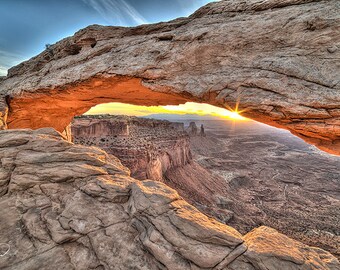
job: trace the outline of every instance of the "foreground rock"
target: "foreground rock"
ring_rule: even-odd
[[[96,104],[112,101],[143,105],[166,105],[183,103],[187,101],[204,102],[231,109],[239,108],[244,116],[278,127],[285,128],[307,141],[330,153],[340,154],[340,63],[340,37],[338,33],[340,26],[339,1],[285,0],[254,0],[250,1],[232,0],[208,4],[189,17],[152,25],[146,25],[133,28],[90,26],[51,46],[39,55],[9,70],[8,77],[0,81],[0,91],[9,108],[7,124],[11,128],[35,128],[51,126],[62,132],[75,115],[81,115]],[[4,118],[6,110],[0,107],[0,117]]]
[[[340,265],[336,258],[329,253],[319,249],[306,246],[290,239],[267,227],[260,227],[244,237],[232,228],[207,217],[179,197],[178,193],[161,183],[148,180],[141,182],[129,177],[129,172],[119,161],[98,148],[75,145],[64,140],[61,135],[52,129],[0,131],[1,188],[0,207],[0,228],[1,232],[0,245],[0,269],[7,269],[235,269],[339,269]]]

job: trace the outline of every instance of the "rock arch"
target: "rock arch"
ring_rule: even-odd
[[[148,105],[176,104],[191,100],[231,108],[239,101],[245,116],[273,125],[286,128],[327,151],[339,154],[339,54],[337,30],[339,26],[338,1],[285,0],[245,1],[223,1],[206,6],[190,17],[160,24],[129,28],[91,26],[49,47],[40,55],[11,69],[6,78],[0,78],[0,127],[17,128],[51,126],[61,131],[74,115],[83,113],[89,106],[110,101],[117,101]],[[65,269],[113,268],[116,264],[127,269],[263,269],[339,269],[339,261],[329,253],[320,249],[306,246],[266,227],[261,227],[243,236],[232,228],[206,217],[182,200],[175,191],[158,182],[148,181],[143,182],[133,179],[119,161],[99,149],[68,143],[54,129],[0,131],[0,214],[0,227],[3,232],[1,241],[0,268],[12,269],[47,268],[54,266]]]
[[[274,126],[287,129],[304,140],[330,153],[340,154],[340,80],[339,76],[340,40],[337,30],[340,26],[339,5],[337,0],[325,1],[294,0],[270,1],[222,1],[205,6],[187,18],[181,18],[170,22],[129,28],[93,25],[81,30],[74,35],[50,46],[39,55],[10,69],[8,75],[0,81],[0,92],[3,99],[2,120],[10,128],[35,128],[51,126],[62,132],[74,115],[81,114],[96,104],[116,101],[142,105],[180,104],[189,101],[203,102],[232,109],[238,105],[244,116]]]

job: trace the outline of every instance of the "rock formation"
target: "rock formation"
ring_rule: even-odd
[[[0,130],[6,129],[7,127],[7,119],[8,109],[5,99],[1,98],[0,99]]]
[[[187,18],[181,18],[170,22],[129,28],[93,25],[81,30],[74,35],[50,46],[39,55],[10,69],[6,78],[0,80],[0,92],[8,107],[7,124],[9,128],[26,128],[53,127],[60,131],[64,130],[75,115],[80,115],[96,104],[114,101],[143,105],[160,105],[179,104],[188,101],[203,102],[230,109],[238,109],[245,116],[270,125],[287,129],[296,135],[330,153],[340,154],[340,63],[340,37],[338,33],[340,26],[339,0],[273,0],[259,1],[226,0],[206,5]],[[0,108],[1,126],[5,121],[7,108]]]
[[[169,169],[184,166],[192,161],[188,136],[184,131],[184,125],[181,123],[174,123],[165,121],[124,116],[97,115],[89,116],[76,117],[71,124],[73,142],[90,146],[94,145],[119,158],[123,164],[130,169],[132,177],[143,180],[146,179],[158,180],[164,182],[164,175]]]
[[[175,189],[183,198],[207,215],[235,228],[244,234],[259,226],[260,224],[272,227],[303,243],[325,249],[339,257],[340,250],[337,244],[340,239],[338,235],[339,227],[340,203],[338,183],[340,164],[340,158],[329,155],[321,155],[317,150],[308,147],[302,142],[285,132],[248,121],[235,124],[227,121],[204,121],[209,135],[206,139],[204,133],[197,134],[196,122],[174,123],[166,121],[123,116],[96,115],[78,117],[72,122],[72,126],[75,143],[98,147],[119,158],[123,165],[130,169],[132,177],[140,180],[148,179],[160,181]],[[188,143],[188,137],[183,134],[183,125],[189,126],[188,134],[194,129],[196,136],[190,135],[190,150]],[[237,125],[237,131],[231,132]],[[192,160],[191,150],[195,154]],[[124,130],[131,130],[128,135]],[[203,125],[200,121],[201,130]],[[122,132],[122,122],[124,127]]]
[[[198,130],[197,126],[195,122],[190,122],[190,123],[187,129],[187,134],[188,132],[189,136],[197,136],[198,134]]]
[[[130,177],[128,171],[119,161],[98,148],[75,145],[65,140],[61,134],[52,129],[33,130],[16,130],[0,131],[1,188],[0,207],[0,228],[1,232],[0,247],[0,269],[183,269],[229,269],[234,270],[303,269],[324,269],[337,270],[340,266],[338,260],[329,253],[320,249],[309,247],[287,237],[268,227],[260,227],[243,236],[232,228],[207,217],[184,201],[176,192],[160,182],[147,181],[138,181]]]
[[[91,139],[96,140],[96,143],[99,143],[100,138],[114,138],[118,136],[121,137],[127,137],[130,135],[130,131],[128,122],[127,118],[116,117],[112,117],[109,115],[99,115],[97,116],[83,116],[77,117],[72,121],[71,130],[71,136],[74,140],[83,139],[82,144],[88,144],[84,141]]]
[[[205,125],[201,124],[200,129],[200,135],[201,137],[205,137],[206,136],[204,126]]]

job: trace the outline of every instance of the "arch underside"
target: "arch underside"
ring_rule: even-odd
[[[111,102],[118,102],[144,106],[175,105],[182,104],[189,101],[198,102],[203,102],[226,108],[234,108],[238,106],[244,116],[279,128],[283,128],[287,129],[307,142],[315,145],[325,151],[334,154],[340,154],[340,141],[338,135],[333,130],[332,122],[336,122],[339,120],[333,118],[327,119],[330,123],[328,127],[323,118],[310,120],[311,119],[281,119],[271,118],[264,109],[244,107],[242,103],[236,105],[238,100],[230,102],[226,106],[218,101],[217,93],[212,93],[202,98],[198,98],[187,94],[183,96],[175,93],[165,93],[153,91],[142,85],[142,79],[118,76],[117,77],[105,78],[96,77],[86,81],[81,84],[68,86],[69,88],[61,90],[55,89],[51,91],[42,90],[35,93],[7,100],[10,105],[6,123],[9,129],[26,128],[38,129],[44,127],[53,127],[60,132],[63,132],[71,122],[74,116],[80,115],[86,112],[92,107],[99,104]]]

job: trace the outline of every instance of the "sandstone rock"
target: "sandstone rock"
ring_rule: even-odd
[[[247,251],[242,255],[257,269],[264,269],[262,270],[273,269],[338,269],[338,261],[332,256],[320,249],[306,246],[279,233],[274,229],[262,226],[245,235],[244,239],[247,246]],[[322,256],[323,260],[318,259]]]
[[[205,137],[206,136],[205,131],[203,124],[201,124],[200,131],[200,135],[201,137]]]
[[[336,258],[325,251],[305,246],[284,236],[269,228],[260,228],[243,237],[234,229],[205,216],[182,199],[177,192],[161,183],[148,180],[138,181],[130,177],[127,169],[121,165],[119,161],[98,148],[75,145],[65,140],[62,135],[52,129],[34,130],[16,130],[0,131],[0,154],[1,166],[7,173],[1,175],[1,180],[5,179],[5,191],[0,197],[0,256],[0,269],[7,269],[196,269],[259,269],[310,269],[314,266],[320,269],[338,269],[340,265]],[[55,172],[61,171],[59,177]]]
[[[102,138],[106,139],[107,137],[126,136],[130,135],[129,127],[127,119],[122,118],[120,117],[116,118],[109,115],[95,115],[93,116],[85,116],[77,117],[72,121],[71,130],[72,135],[74,140],[78,140],[78,141],[82,138],[88,140],[92,138],[96,138],[100,139]]]
[[[340,26],[339,1],[285,0],[248,1],[232,0],[208,4],[187,18],[181,18],[170,22],[129,28],[93,25],[81,30],[74,35],[53,45],[37,56],[10,69],[6,78],[0,81],[0,91],[10,109],[7,122],[9,128],[35,128],[51,126],[62,132],[75,115],[80,115],[96,104],[113,101],[144,105],[166,105],[183,103],[187,101],[204,102],[230,109],[238,108],[244,116],[278,127],[287,129],[296,135],[326,151],[336,154],[340,154],[340,131],[339,118],[340,94],[339,73],[340,41],[338,30]]]
[[[0,96],[0,130],[6,129],[7,127],[7,120],[8,108],[6,100]]]
[[[232,218],[233,212],[223,209],[216,202],[214,196],[224,191],[226,186],[224,180],[212,175],[192,160],[189,144],[189,137],[184,130],[184,124],[160,120],[148,119],[124,116],[100,115],[88,115],[75,118],[72,123],[72,134],[74,143],[91,146],[97,146],[104,150],[110,154],[118,157],[123,164],[130,169],[131,176],[137,179],[142,180],[148,179],[160,181],[168,185],[178,191],[181,196],[207,214],[217,218],[222,221],[226,222]],[[205,135],[201,128],[200,137]]]

